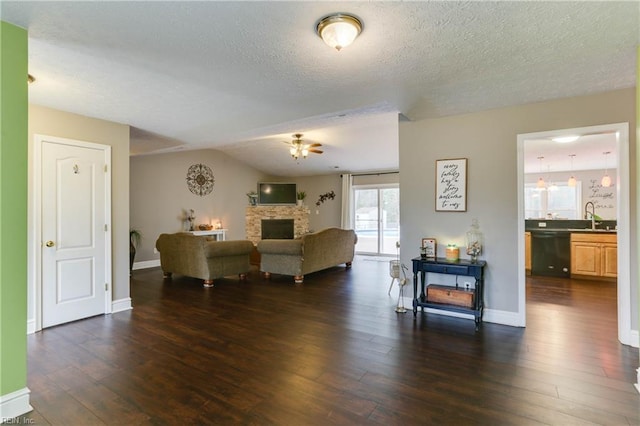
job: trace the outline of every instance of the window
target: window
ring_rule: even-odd
[[[530,219],[548,218],[550,216],[554,218],[565,219],[581,219],[581,182],[578,181],[575,187],[568,186],[566,182],[556,183],[547,188],[539,189],[535,183],[525,184],[525,218]]]
[[[370,185],[354,186],[354,214],[353,223],[358,239],[356,250],[359,253],[382,254],[396,254],[396,243],[399,239],[399,189],[397,184],[394,185]]]

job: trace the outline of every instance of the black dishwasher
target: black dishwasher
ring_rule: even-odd
[[[559,231],[535,231],[531,233],[532,257],[532,275],[537,275],[561,277],[570,277],[570,233]]]

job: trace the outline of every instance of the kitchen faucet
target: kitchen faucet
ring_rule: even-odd
[[[588,214],[588,206],[591,205],[591,229],[595,231],[595,206],[593,202],[590,201],[585,204],[584,217],[585,219],[589,219]]]

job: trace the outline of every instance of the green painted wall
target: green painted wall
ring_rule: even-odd
[[[27,369],[26,363],[27,277],[27,138],[28,110],[27,77],[27,30],[0,21],[0,281],[0,395],[5,395],[26,387]]]

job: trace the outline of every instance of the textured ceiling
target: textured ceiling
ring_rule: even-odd
[[[279,175],[309,175],[336,171],[359,171],[398,168],[397,113],[417,120],[631,87],[635,86],[636,50],[638,39],[638,2],[196,2],[184,1],[162,2],[57,2],[1,1],[1,19],[29,29],[29,71],[38,78],[30,88],[31,103],[132,125],[132,154],[138,154],[210,147],[222,150],[266,172]],[[355,13],[364,23],[364,31],[353,45],[338,53],[324,45],[314,32],[315,23],[325,15],[337,11]],[[295,163],[280,142],[298,131],[313,141],[323,143],[325,153]]]

